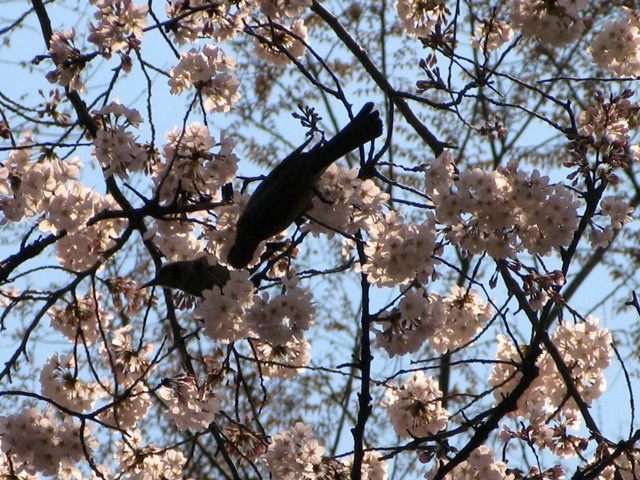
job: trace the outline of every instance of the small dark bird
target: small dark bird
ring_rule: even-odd
[[[380,136],[383,126],[378,111],[373,109],[373,103],[367,103],[349,124],[328,141],[317,145],[307,152],[302,152],[304,145],[293,152],[271,171],[255,190],[238,220],[235,242],[228,255],[228,263],[235,268],[245,268],[252,259],[259,243],[283,231],[311,207],[316,182],[322,174],[331,164],[351,151]]]
[[[193,260],[173,262],[162,265],[157,274],[156,278],[145,284],[141,288],[146,288],[152,286],[158,286],[178,289],[195,296],[202,297],[202,292],[217,286],[221,288],[226,284],[230,277],[228,269],[221,265],[210,265],[205,257],[200,257]]]

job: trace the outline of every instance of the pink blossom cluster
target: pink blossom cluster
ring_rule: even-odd
[[[621,229],[624,224],[632,220],[631,214],[635,209],[629,205],[627,200],[622,198],[606,197],[601,201],[599,215],[602,219],[608,217],[608,223],[604,225],[600,222],[596,225],[592,223],[589,237],[591,242],[592,248],[601,247],[607,247],[613,239],[615,232]]]
[[[526,432],[513,432],[505,426],[504,438],[533,438],[540,448],[548,448],[555,454],[567,457],[573,457],[580,452],[580,442],[573,436],[566,433],[566,427],[577,430],[581,423],[581,415],[575,401],[568,396],[566,384],[552,357],[548,352],[544,352],[537,363],[540,373],[528,390],[518,401],[518,409],[510,415],[514,418],[521,417],[530,422]],[[562,322],[550,336],[552,341],[570,372],[573,383],[586,404],[590,405],[605,392],[606,386],[604,371],[610,364],[613,353],[611,345],[611,335],[608,329],[599,327],[599,320],[589,316],[586,321],[574,324]],[[489,384],[494,387],[493,395],[500,402],[514,387],[522,376],[510,362],[520,363],[522,354],[513,343],[503,335],[499,335],[495,366],[489,379]]]
[[[253,304],[247,310],[244,318],[248,327],[260,340],[268,342],[274,345],[284,345],[293,339],[300,341],[314,322],[316,310],[313,304],[313,297],[311,293],[298,285],[298,277],[285,277],[282,280],[284,292],[271,298],[268,292],[253,297]]]
[[[291,429],[283,431],[271,437],[272,441],[263,457],[268,470],[273,478],[288,480],[316,479],[320,472],[325,451],[324,447],[320,446],[313,434],[311,426],[298,421]]]
[[[589,48],[593,60],[598,66],[611,72],[620,77],[637,77],[640,73],[640,16],[625,6],[621,6],[627,18],[606,23],[603,30],[595,36]]]
[[[601,154],[611,157],[611,148],[629,145],[633,132],[638,126],[637,115],[639,104],[628,99],[634,94],[629,91],[624,91],[621,95],[606,98],[602,92],[597,92],[594,96],[594,104],[590,106],[579,114],[577,119],[578,125],[578,132],[589,139]],[[616,150],[614,153],[619,154]]]
[[[511,160],[507,166],[496,171],[485,171],[478,168],[457,174],[453,173],[453,156],[449,153],[444,153],[426,170],[427,189],[435,206],[438,222],[444,225],[446,239],[472,254],[486,253],[494,259],[503,259],[513,257],[524,249],[533,255],[548,255],[571,242],[579,221],[578,210],[579,203],[570,190],[562,185],[549,183],[549,178],[540,174],[537,169],[530,175],[518,169],[517,161]]]
[[[467,460],[458,465],[449,473],[443,479],[448,480],[514,480],[516,476],[508,472],[506,463],[502,461],[496,461],[494,452],[488,445],[482,445],[472,451]],[[440,465],[438,462],[432,470],[424,477],[429,480],[435,477]]]
[[[510,14],[511,26],[515,29],[521,31],[524,36],[537,38],[542,43],[554,46],[560,46],[577,39],[584,30],[584,24],[579,12],[587,7],[587,0],[560,0],[549,2],[542,0],[510,0]]]
[[[35,216],[39,217],[38,228],[43,232],[63,236],[56,243],[59,263],[65,268],[72,270],[84,270],[91,267],[100,260],[103,252],[113,245],[126,221],[119,219],[109,219],[87,228],[86,223],[97,213],[103,210],[117,208],[117,204],[110,196],[104,197],[77,181],[82,164],[77,157],[70,160],[46,160],[32,161],[30,148],[21,148],[10,151],[8,159],[0,167],[0,209],[3,215],[2,222],[28,220]],[[20,145],[28,145],[31,141],[31,136],[27,133]]]
[[[60,266],[72,271],[82,271],[94,267],[97,262],[101,264],[104,260],[104,252],[114,246],[121,232],[126,227],[126,220],[118,219],[108,219],[87,227],[82,228],[61,238],[56,245]],[[71,203],[75,203],[75,208],[88,207],[83,213],[92,213],[88,208],[93,208],[96,213],[105,210],[114,210],[118,208],[116,202],[110,197],[101,197],[94,191],[89,189],[83,190],[87,197],[72,196],[66,197],[69,201],[67,205],[71,209]],[[66,209],[62,211],[51,210],[52,219],[64,218],[64,216],[69,214],[70,210]],[[61,196],[61,200],[65,199]]]
[[[118,383],[123,386],[129,386],[137,382],[142,375],[148,374],[151,367],[150,357],[155,348],[154,343],[141,343],[133,337],[134,327],[130,324],[111,331],[113,336],[110,342],[100,347],[100,352],[110,366],[112,371],[116,376]]]
[[[204,250],[204,245],[202,241],[197,238],[195,226],[193,222],[187,222],[176,220],[172,221],[168,220],[157,220],[154,225],[150,228],[146,234],[146,239],[153,239],[153,241],[168,261],[170,262],[182,260],[189,260],[201,255]]]
[[[174,480],[185,480],[183,469],[187,462],[187,458],[179,451],[171,448],[163,449],[150,445],[143,445],[140,430],[129,431],[124,441],[116,442],[117,450],[114,456],[119,465],[119,473],[125,475],[128,480],[149,480],[153,479]],[[107,474],[105,478],[119,478],[121,477]]]
[[[494,51],[511,41],[514,33],[512,28],[505,22],[492,19],[482,19],[479,23],[474,32],[474,36],[472,38],[472,47],[488,52]]]
[[[41,391],[43,395],[70,410],[86,413],[92,409],[97,399],[105,394],[98,382],[85,382],[79,378],[77,362],[73,355],[60,355],[56,353],[50,357],[42,370],[40,377]]]
[[[325,457],[325,448],[321,446],[313,434],[311,426],[298,421],[292,428],[284,430],[272,437],[272,441],[263,457],[268,471],[273,479],[292,480],[319,480],[329,478],[347,478],[353,467],[353,455],[337,461],[333,459]],[[387,461],[380,460],[381,455],[378,451],[367,450],[362,461],[360,480],[388,480]]]
[[[34,475],[39,473],[65,480],[69,480],[74,477],[78,479],[79,471],[73,466],[85,458],[84,450],[91,452],[98,446],[95,438],[91,436],[89,427],[84,427],[68,418],[61,423],[50,410],[41,411],[35,408],[31,408],[16,414],[5,416],[0,416],[0,447],[4,453],[11,461],[11,468],[19,474]],[[8,469],[6,464],[0,464],[0,476],[9,476],[12,471]]]
[[[271,355],[276,353],[273,349],[291,348],[289,355],[294,365],[302,366],[307,361],[306,346],[303,335],[313,324],[316,310],[313,306],[313,298],[310,292],[298,285],[297,277],[282,278],[283,292],[271,298],[268,292],[256,295],[254,285],[249,279],[248,270],[231,270],[229,281],[221,288],[217,286],[203,292],[203,299],[194,311],[194,316],[202,319],[205,334],[214,340],[226,343],[252,337],[271,344],[271,351],[264,350],[265,354]]]
[[[312,208],[305,213],[315,221],[305,226],[315,237],[322,233],[332,237],[338,231],[354,235],[360,229],[368,229],[371,224],[375,223],[382,212],[383,207],[389,198],[388,194],[384,192],[370,179],[362,180],[358,178],[358,169],[348,169],[333,163],[318,180],[316,186],[319,196],[314,196]],[[324,227],[326,225],[332,228]]]
[[[426,220],[418,224],[408,223],[394,211],[389,211],[380,221],[371,224],[368,231],[369,235],[364,251],[368,260],[359,268],[368,276],[368,280],[380,287],[407,284],[415,280],[422,284],[426,283],[433,277],[437,261],[434,257],[442,247],[436,242],[436,217],[428,213]]]
[[[254,285],[249,279],[249,272],[245,270],[231,270],[230,278],[223,288],[216,286],[211,290],[204,290],[203,299],[194,311],[193,315],[203,320],[202,330],[210,338],[219,342],[229,343],[246,338],[251,334],[245,319],[245,312],[253,305]]]
[[[3,216],[2,223],[9,221],[16,222],[33,217],[47,214],[51,202],[58,190],[66,185],[77,182],[80,170],[83,165],[78,157],[66,160],[41,161],[37,162],[32,160],[34,154],[27,146],[33,143],[31,132],[25,132],[24,137],[19,143],[18,148],[10,151],[7,158],[2,163],[0,167],[0,208]]]
[[[12,461],[2,450],[0,446],[0,477],[13,480],[39,480],[40,478],[39,474],[32,474],[27,470],[22,470],[16,471]],[[67,480],[72,478],[71,475],[61,475],[60,478]],[[75,469],[75,466],[70,468]]]
[[[192,122],[183,131],[176,127],[164,136],[168,143],[164,145],[161,159],[153,166],[152,177],[161,200],[171,202],[176,198],[185,194],[198,200],[203,196],[215,201],[219,200],[219,189],[236,177],[238,158],[233,152],[234,141],[222,132],[219,142],[211,135],[208,127],[198,122]]]
[[[290,26],[286,27],[282,25],[268,24],[264,24],[253,31],[262,38],[254,37],[254,53],[261,59],[277,67],[285,67],[292,62],[290,57],[300,60],[306,51],[306,46],[308,38],[307,29],[302,19],[296,19]]]
[[[483,301],[475,291],[453,285],[451,296],[443,297],[435,293],[428,295],[422,289],[406,291],[397,307],[390,311],[381,312],[375,324],[383,326],[381,330],[373,329],[376,336],[377,346],[386,350],[390,357],[417,352],[427,339],[437,353],[443,353],[460,347],[471,340],[493,316],[493,307]]]
[[[634,480],[640,477],[640,452],[636,449],[625,452],[617,458],[614,465],[611,465],[605,468],[598,478],[598,480]],[[601,454],[605,455],[613,453],[613,449],[602,449]]]
[[[164,400],[167,410],[164,414],[181,430],[200,431],[209,427],[215,416],[221,410],[221,401],[223,393],[216,392],[207,384],[199,386],[196,377],[184,375],[178,378],[167,381],[158,391],[158,395]]]
[[[146,387],[139,380],[126,389],[117,390],[111,385],[107,385],[108,393],[104,396],[110,399],[112,403],[110,408],[100,413],[97,417],[103,424],[113,428],[127,430],[135,427],[146,417],[151,406],[151,398]]]
[[[293,338],[284,344],[279,345],[275,345],[265,342],[257,342],[255,350],[256,354],[256,358],[260,363],[260,370],[262,375],[266,378],[291,379],[300,373],[303,367],[309,363],[311,346],[304,338],[299,339]]]
[[[134,338],[132,334],[133,326],[130,324],[112,331],[112,338],[110,342],[100,347],[100,353],[109,366],[115,378],[115,382],[104,381],[103,385],[107,390],[104,396],[112,401],[111,408],[104,411],[99,415],[100,420],[111,426],[127,429],[136,426],[141,419],[145,416],[151,404],[149,393],[143,381],[151,372],[154,365],[151,361],[150,357],[155,347],[150,343],[141,343]]]
[[[446,20],[446,16],[450,13],[448,9],[446,0],[396,0],[394,5],[403,28],[409,36],[424,37],[429,36],[436,26],[443,26]]]
[[[435,334],[443,328],[445,315],[444,304],[437,294],[427,295],[425,291],[421,289],[405,291],[397,307],[389,311],[385,311],[380,314],[372,326],[376,338],[376,344],[379,348],[383,348],[391,358],[397,355],[401,356],[418,351],[428,339],[434,340]],[[380,330],[373,328],[373,326],[380,326]]]
[[[193,48],[181,54],[178,65],[170,69],[170,78],[169,83],[171,94],[178,95],[194,87],[204,98],[204,105],[207,110],[214,112],[228,112],[241,97],[238,91],[239,83],[232,71],[236,68],[236,60],[226,55],[221,49],[214,45],[208,44],[200,50]]]
[[[386,391],[386,398],[381,402],[381,406],[386,410],[397,435],[404,438],[424,437],[445,429],[450,416],[449,412],[442,406],[442,393],[438,387],[437,381],[432,376],[426,377],[422,371],[416,371],[411,376],[401,387],[388,387]]]
[[[360,475],[360,480],[388,480],[388,462],[385,460],[380,460],[381,454],[380,452],[372,450],[366,450],[363,457]],[[343,473],[345,476],[350,474],[353,468],[353,454],[340,461],[344,466]]]
[[[304,13],[308,8],[312,6],[312,0],[257,0],[257,3],[260,10],[264,15],[275,18],[280,18],[285,17],[292,18]]]
[[[444,314],[442,320],[442,324],[429,339],[431,347],[438,353],[442,354],[459,348],[472,341],[473,337],[481,331],[492,317],[494,313],[493,305],[486,303],[475,290],[453,285],[451,289],[451,295],[441,297],[434,295],[437,300],[442,303]]]
[[[148,5],[137,5],[130,0],[91,0],[90,3],[98,9],[94,14],[97,23],[89,22],[90,33],[87,39],[98,46],[108,58],[110,53],[131,48],[138,48],[138,43],[144,34],[143,30],[147,25]]]
[[[94,113],[101,115],[101,126],[94,139],[94,148],[93,155],[98,159],[106,177],[114,175],[124,179],[129,179],[129,172],[142,172],[147,164],[147,147],[137,142],[134,134],[129,131],[128,127],[138,128],[143,120],[139,112],[134,109],[130,109],[123,105],[116,99]]]
[[[55,305],[50,308],[47,312],[51,319],[51,326],[57,331],[61,333],[71,342],[75,342],[80,336],[83,343],[89,345],[97,341],[100,335],[100,331],[105,329],[114,318],[104,307],[101,294],[89,292],[83,296],[74,296],[72,301],[68,302],[66,306],[62,307]]]
[[[76,35],[76,30],[73,28],[67,31],[57,31],[52,34],[49,44],[49,48],[48,52],[55,65],[56,69],[47,73],[46,78],[51,83],[56,83],[73,91],[84,92],[85,87],[80,74],[85,65],[85,61],[80,52],[75,46],[74,40]]]
[[[245,19],[253,9],[253,2],[246,0],[220,0],[216,2],[215,9],[210,7],[214,6],[207,0],[176,0],[165,4],[165,10],[168,18],[175,20],[167,25],[168,30],[174,37],[178,45],[184,45],[188,43],[194,43],[203,38],[209,37],[219,41],[231,40],[243,28]]]

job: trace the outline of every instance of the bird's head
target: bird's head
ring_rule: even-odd
[[[256,235],[251,231],[246,229],[238,228],[235,241],[228,254],[227,259],[228,264],[237,269],[245,268],[253,259],[256,250],[260,242]]]
[[[145,288],[153,286],[158,286],[178,289],[195,296],[202,296],[202,290],[211,289],[215,286],[223,287],[229,279],[229,273],[228,269],[221,265],[209,265],[205,257],[201,257],[193,260],[172,262],[162,265],[154,279],[140,287]]]

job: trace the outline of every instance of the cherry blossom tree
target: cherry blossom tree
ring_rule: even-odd
[[[3,2],[1,23],[3,79],[0,83],[0,353],[0,477],[15,479],[413,479],[634,479],[640,477],[640,430],[635,413],[640,362],[638,230],[632,216],[640,200],[637,82],[640,72],[640,10],[629,2],[561,0],[452,1],[186,0],[136,2],[129,0]],[[299,146],[308,150],[329,140],[366,102],[373,102],[384,123],[383,135],[330,166],[315,183],[312,203],[294,224],[260,244],[247,268],[234,269],[226,259],[235,240],[237,220],[263,177]]]

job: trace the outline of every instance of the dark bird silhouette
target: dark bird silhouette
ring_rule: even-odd
[[[205,257],[200,257],[193,260],[172,262],[161,266],[155,278],[139,288],[146,288],[152,286],[158,286],[178,289],[195,296],[202,297],[202,291],[211,289],[215,286],[223,287],[229,279],[229,270],[225,267],[221,265],[210,265]]]
[[[235,268],[245,268],[252,259],[259,243],[283,231],[309,209],[315,192],[314,188],[317,181],[322,174],[331,164],[351,151],[380,136],[383,126],[378,111],[373,109],[373,103],[367,103],[351,121],[331,139],[314,147],[306,152],[302,152],[304,145],[293,152],[271,171],[255,190],[236,224],[237,231],[235,241],[228,255],[228,263]]]

